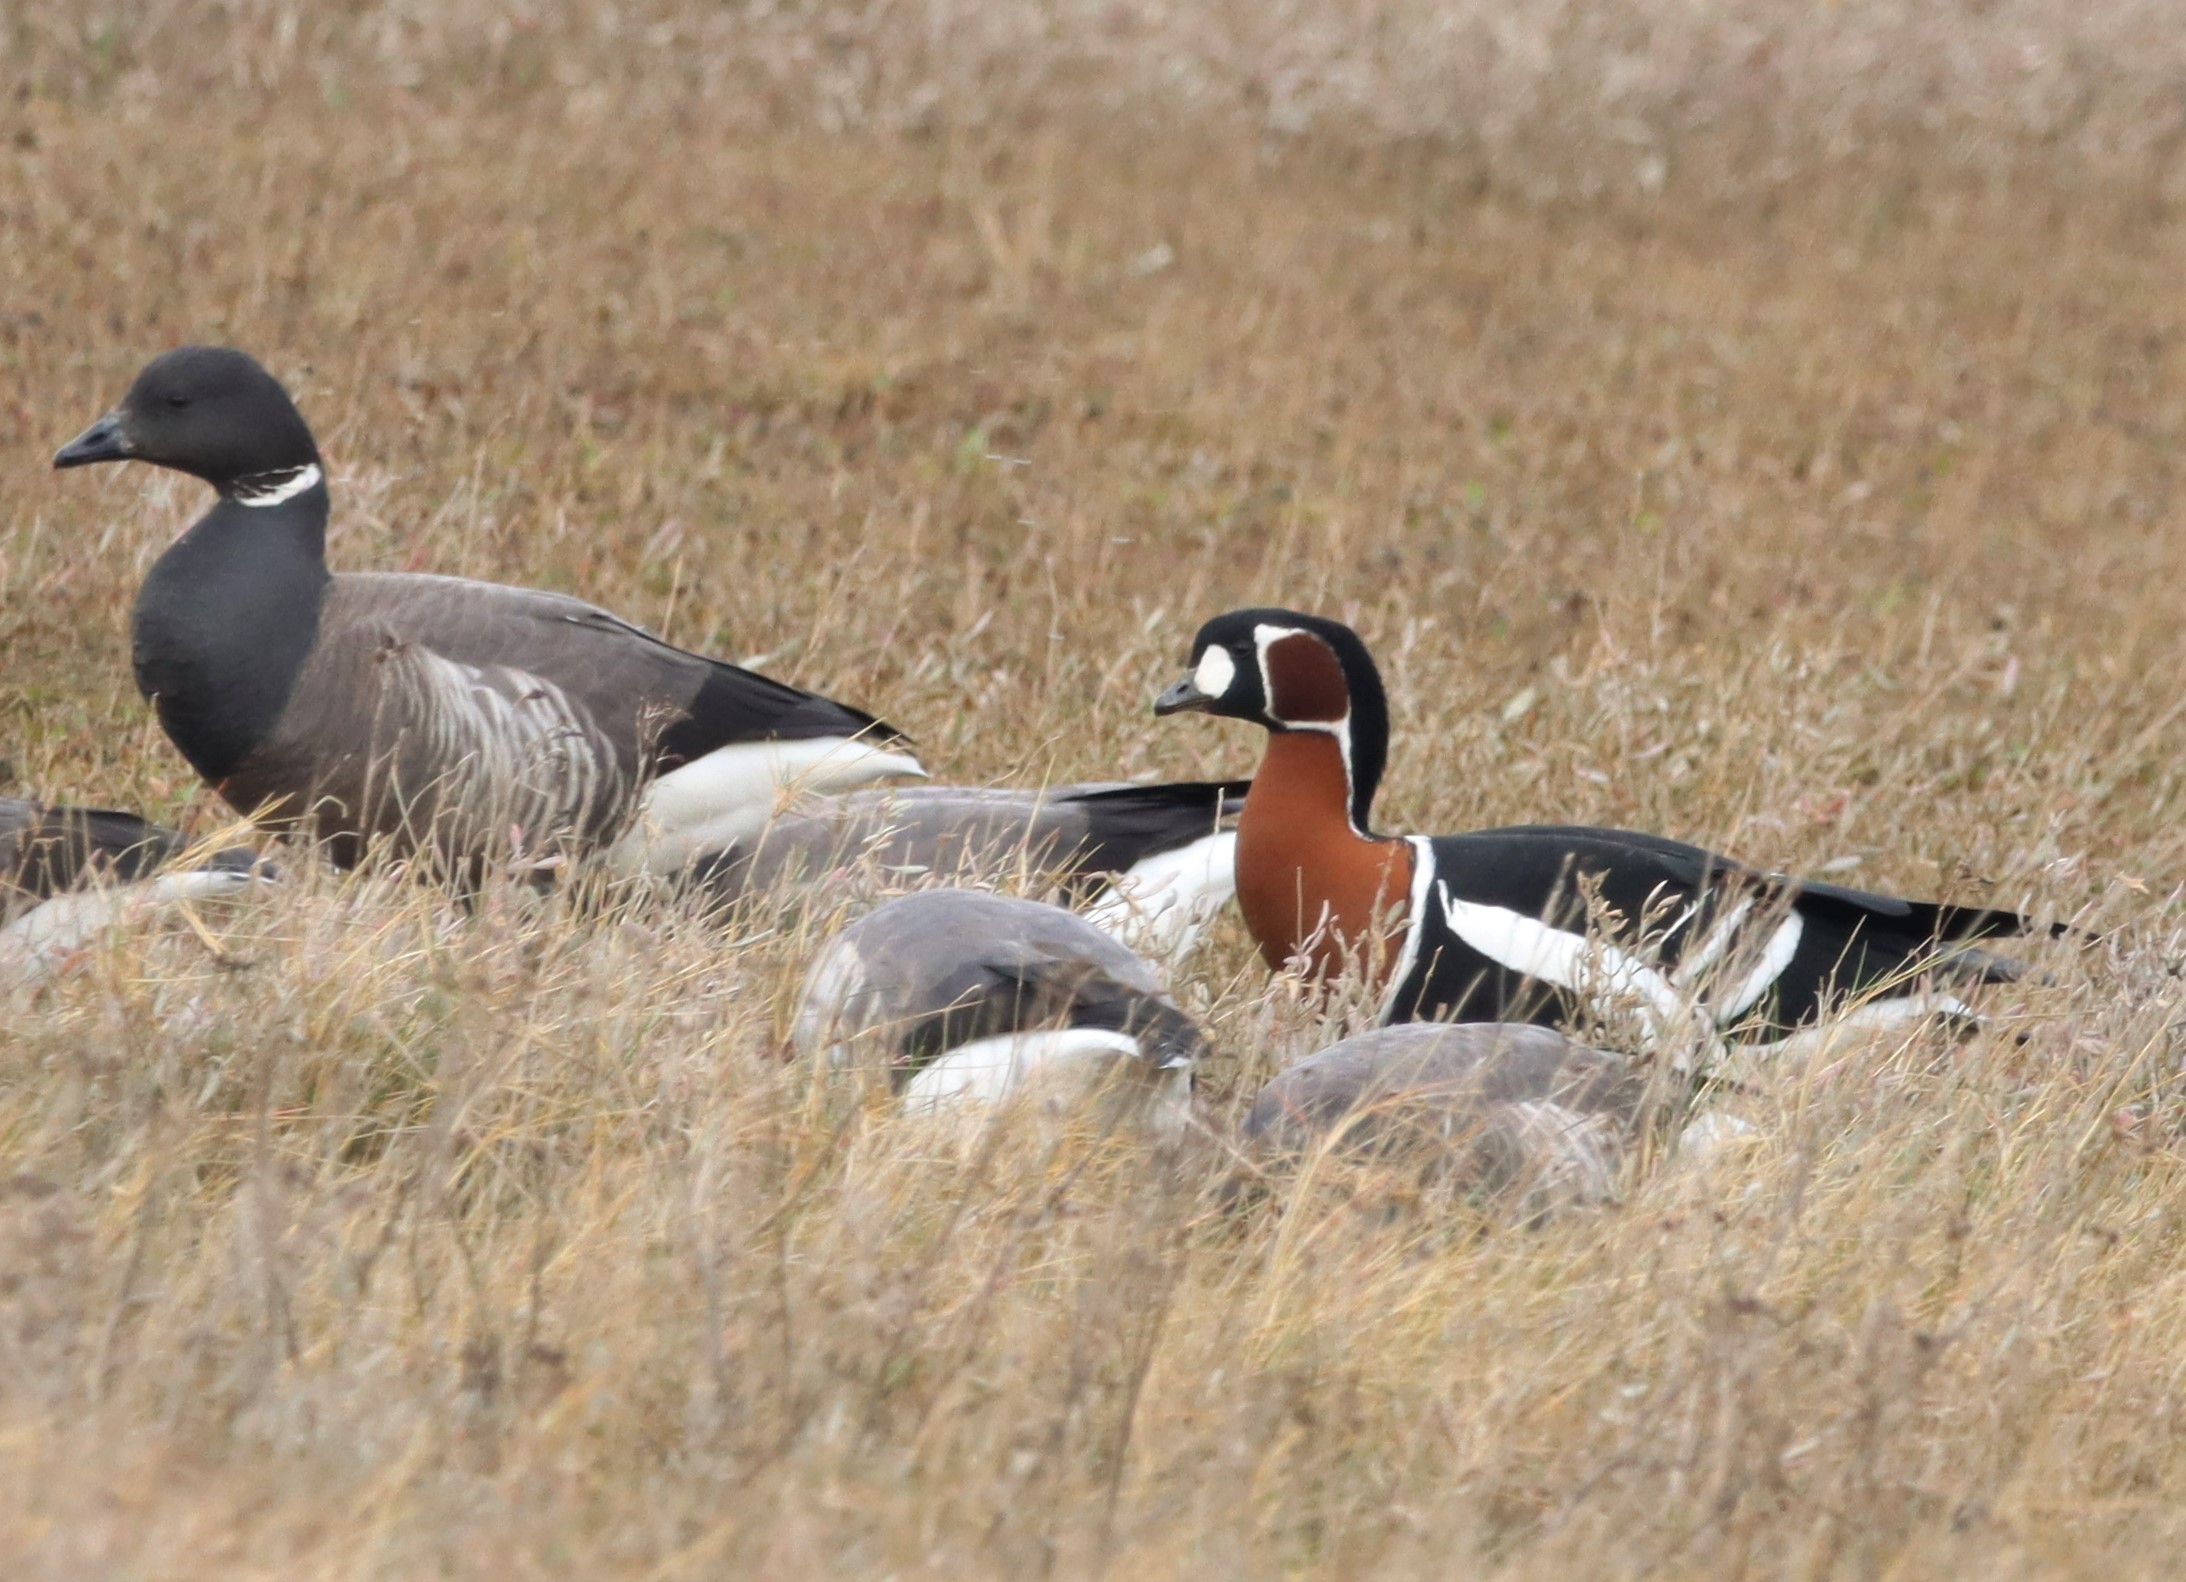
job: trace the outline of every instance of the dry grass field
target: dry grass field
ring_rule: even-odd
[[[459,572],[582,592],[658,629],[884,713],[946,778],[986,782],[1248,771],[1253,732],[1147,715],[1202,617],[1256,601],[1349,618],[1383,655],[1398,734],[1383,823],[1420,831],[1546,819],[1630,824],[1879,888],[2024,906],[2101,929],[1962,1044],[1931,1035],[1855,1048],[1734,1097],[1754,1137],[1707,1162],[1636,1165],[1622,1207],[1529,1229],[1340,1171],[1226,1205],[1222,1152],[1012,1132],[962,1158],[835,1097],[782,1053],[790,996],[824,910],[742,925],[491,894],[473,917],[387,878],[293,877],[270,899],[117,939],[0,1016],[0,1573],[12,1578],[2171,1577],[2186,1539],[2186,1112],[2181,1043],[2186,712],[2186,215],[2177,192],[2186,45],[2160,5],[1465,4],[669,6],[15,3],[0,26],[0,785],[222,827],[129,683],[126,613],[141,569],[202,507],[198,485],[132,468],[52,476],[47,461],[159,349],[193,338],[246,345],[294,388],[334,467],[337,563]],[[1260,1080],[1343,1025],[1258,968],[1234,923],[1177,980],[1221,1049],[1201,1101],[1217,1136]]]

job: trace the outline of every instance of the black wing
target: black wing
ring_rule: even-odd
[[[2015,975],[2019,965],[1984,952],[1944,952],[1939,947],[1975,939],[2027,933],[2030,925],[2016,913],[1918,902],[1766,874],[1704,849],[1637,833],[1577,826],[1522,826],[1437,839],[1430,842],[1438,885],[1420,932],[1420,954],[1392,1004],[1391,1019],[1565,1021],[1575,1009],[1564,991],[1522,970],[1519,952],[1497,950],[1487,930],[1448,927],[1446,901],[1471,904],[1474,919],[1508,913],[1566,934],[1597,932],[1654,968],[1676,992],[1697,992],[1724,1024],[1751,1021],[1764,1030],[1786,1030],[1811,1022],[1840,997],[1873,991],[1935,966],[1990,982]]]
[[[1096,788],[1064,792],[1058,798],[1082,812],[1088,832],[1079,850],[1070,854],[1070,866],[1076,875],[1094,877],[1124,873],[1151,856],[1176,850],[1233,825],[1251,785],[1249,780],[1211,782],[1173,782]]]
[[[807,740],[857,736],[876,746],[911,745],[907,735],[868,712],[723,661],[678,647],[609,612],[590,606],[565,618],[608,627],[703,669],[696,692],[685,706],[685,713],[661,733],[655,748],[655,772],[665,773],[727,745],[763,740]]]
[[[74,888],[95,874],[128,883],[147,876],[182,848],[183,837],[134,814],[117,810],[46,805],[18,799],[0,799],[0,887],[14,888],[41,899]]]

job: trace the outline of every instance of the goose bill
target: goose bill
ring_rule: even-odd
[[[55,453],[53,464],[56,469],[65,469],[98,463],[128,459],[134,452],[119,413],[108,413]]]
[[[1185,677],[1160,694],[1153,704],[1153,713],[1159,717],[1185,712],[1204,712],[1216,699],[1200,689],[1193,677]]]

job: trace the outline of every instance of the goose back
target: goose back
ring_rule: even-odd
[[[400,856],[423,851],[453,857],[517,845],[532,854],[603,841],[629,822],[648,780],[728,742],[887,731],[866,714],[674,647],[580,599],[508,586],[420,574],[358,573],[335,576],[326,591],[316,640],[272,729],[219,789],[242,812],[305,828],[328,841],[336,862],[352,865],[377,840]]]

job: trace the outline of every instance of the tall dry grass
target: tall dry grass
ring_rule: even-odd
[[[1340,1171],[1225,1209],[1217,1142],[1156,1156],[1093,1137],[1013,1134],[963,1157],[852,1106],[781,1055],[788,999],[821,917],[757,917],[731,939],[682,918],[496,895],[467,920],[389,881],[298,874],[278,898],[116,940],[0,1021],[0,1569],[12,1576],[2166,1576],[2180,1544],[2179,874],[2186,313],[2171,192],[2178,40],[2159,7],[855,7],[71,6],[28,0],[0,20],[1,712],[18,783],[217,823],[128,685],[125,611],[142,566],[200,507],[194,485],[133,472],[51,479],[45,461],[158,348],[194,336],[248,344],[294,385],[334,465],[337,558],[577,588],[655,626],[885,712],[951,777],[1008,780],[1245,769],[1248,732],[1145,716],[1202,616],[1251,599],[1350,617],[1385,658],[1399,733],[1384,821],[1413,830],[1546,818],[1630,823],[1878,887],[2034,906],[2105,930],[1972,1040],[1861,1048],[1736,1099],[1757,1133],[1714,1161],[1636,1171],[1623,1208],[1527,1232]],[[1178,983],[1222,1049],[1204,1098],[1217,1133],[1261,1077],[1342,1025],[1259,972],[1233,930]]]

